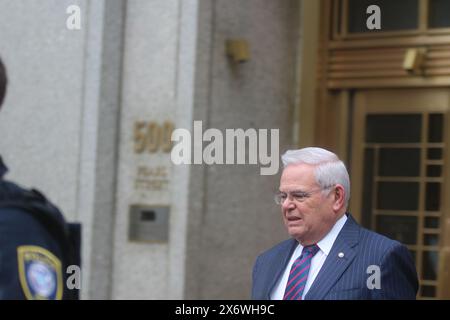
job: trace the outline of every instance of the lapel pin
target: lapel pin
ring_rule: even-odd
[[[338,255],[339,258],[343,258],[344,257],[344,253],[342,252],[341,251]]]

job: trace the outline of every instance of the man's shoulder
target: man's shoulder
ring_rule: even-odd
[[[29,195],[30,195],[28,190],[23,188],[17,184],[10,181],[0,180],[0,223],[2,226],[2,232],[10,232],[12,236],[22,236],[20,237],[29,236],[35,234],[42,234],[45,229],[36,217],[27,201]]]
[[[279,243],[267,250],[259,254],[259,257],[264,258],[269,258],[278,254],[281,252],[290,251],[295,244],[296,240],[292,238],[290,238]]]
[[[5,201],[13,197],[17,194],[25,191],[25,189],[21,187],[17,184],[8,180],[0,179],[0,201]]]
[[[385,252],[390,249],[395,247],[404,246],[398,241],[390,238],[384,235],[371,230],[365,228],[359,225],[360,230],[360,234],[359,241],[360,245],[366,249],[369,249],[374,252],[378,251],[381,252]]]
[[[27,191],[27,190],[12,182],[4,180],[0,180],[0,216],[2,219],[2,221],[12,221],[25,219],[31,223],[32,219],[26,210],[16,205],[21,202],[20,200]],[[14,215],[10,214],[14,212]]]
[[[23,238],[26,234],[35,236],[44,235],[47,239],[47,235],[51,234],[54,229],[65,228],[65,223],[64,218],[58,208],[53,205],[42,193],[34,189],[29,190],[22,187],[15,183],[4,180],[0,180],[0,223],[11,232],[17,229]]]
[[[21,211],[34,212],[44,212],[63,222],[64,220],[61,212],[45,195],[35,188],[27,189],[13,182],[1,179],[0,182],[0,209],[10,208],[21,209]]]

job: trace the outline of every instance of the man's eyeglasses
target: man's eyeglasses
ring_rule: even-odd
[[[312,196],[312,194],[325,190],[332,188],[335,185],[332,185],[322,188],[306,192],[304,191],[292,191],[287,193],[285,192],[279,192],[275,195],[274,199],[276,204],[281,205],[289,198],[292,199],[297,202],[303,202],[308,198]]]

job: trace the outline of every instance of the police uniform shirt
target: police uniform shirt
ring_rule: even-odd
[[[19,208],[0,206],[0,299],[62,299],[64,294],[64,279],[61,250],[57,242],[41,223],[28,212]],[[0,183],[5,183],[3,177],[7,170],[0,156]],[[0,195],[0,203],[6,197],[4,193]],[[20,192],[21,188],[16,186]]]

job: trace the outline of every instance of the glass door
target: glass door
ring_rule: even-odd
[[[391,90],[368,90],[356,92],[353,97],[351,168],[352,190],[351,211],[360,221],[366,227],[403,243],[409,248],[415,260],[420,282],[418,299],[449,298],[450,277],[447,275],[449,239],[445,225],[448,218],[448,184],[449,174],[447,148],[449,132],[449,119],[450,89],[395,89]]]

